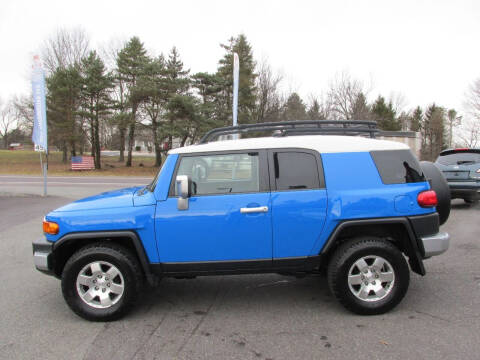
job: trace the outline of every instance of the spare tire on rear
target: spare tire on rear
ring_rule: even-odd
[[[427,161],[422,161],[420,164],[423,172],[425,176],[430,183],[431,187],[437,194],[438,204],[436,208],[439,216],[440,225],[444,224],[447,220],[449,216],[450,212],[451,202],[450,190],[447,182],[444,176],[438,167],[434,163]]]

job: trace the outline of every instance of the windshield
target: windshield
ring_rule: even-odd
[[[480,153],[466,152],[460,152],[451,154],[444,155],[440,155],[437,160],[437,162],[443,165],[460,165],[464,164],[466,165],[471,164],[480,163]]]
[[[151,183],[146,186],[145,189],[151,192],[153,192],[157,183],[159,176],[163,168],[163,163],[162,166],[153,179]]]

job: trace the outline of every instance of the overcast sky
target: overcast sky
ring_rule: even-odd
[[[327,89],[328,83],[336,73],[346,70],[372,88],[369,101],[379,93],[388,97],[392,92],[404,94],[408,109],[419,104],[424,106],[435,101],[439,105],[461,109],[465,92],[472,81],[480,76],[480,1],[408,1],[404,0],[356,1],[339,0],[321,1],[206,1],[143,1],[137,0],[53,1],[2,0],[0,4],[0,97],[7,98],[13,94],[27,93],[30,87],[29,74],[32,56],[37,53],[42,43],[59,28],[82,26],[90,36],[93,46],[106,44],[112,39],[127,39],[132,36],[139,36],[149,51],[167,53],[174,44],[178,48],[185,65],[193,72],[204,71],[214,72],[223,53],[219,45],[233,35],[244,33],[252,45],[256,59],[267,58],[273,68],[285,74],[285,89],[298,91],[305,100],[309,94],[319,94]]]

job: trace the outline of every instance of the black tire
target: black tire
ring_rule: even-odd
[[[431,183],[431,188],[437,193],[438,204],[436,208],[439,216],[440,225],[444,224],[447,220],[449,216],[450,212],[451,204],[451,194],[450,189],[446,180],[442,172],[437,167],[434,163],[426,161],[422,161],[420,164],[423,172],[425,176]]]
[[[67,262],[63,270],[61,282],[63,295],[69,307],[78,315],[86,320],[95,321],[112,321],[120,318],[126,314],[133,306],[138,295],[142,289],[143,281],[143,275],[139,264],[136,258],[128,249],[113,243],[106,242],[102,242],[85,246],[73,254]],[[117,281],[123,283],[123,292],[121,295],[111,294],[119,297],[114,299],[115,303],[109,307],[103,308],[97,308],[88,304],[81,297],[77,285],[77,278],[86,266],[88,272],[88,264],[101,263],[107,270],[110,264],[120,272],[121,279],[117,274],[116,280],[111,279],[111,283]],[[103,283],[104,287],[111,284]],[[95,278],[93,273],[91,279]]]
[[[405,259],[401,252],[391,242],[374,237],[359,237],[347,241],[340,246],[333,254],[329,263],[327,273],[329,287],[333,294],[342,305],[349,310],[357,314],[364,315],[375,315],[384,313],[392,309],[402,300],[406,293],[409,285],[410,277],[409,268]],[[375,300],[371,299],[365,300],[360,299],[352,290],[348,280],[350,271],[359,259],[373,257],[382,258],[387,261],[389,266],[394,274],[394,280],[387,289],[385,297]],[[383,287],[387,286],[382,283],[378,283]],[[374,273],[369,271],[368,276]],[[358,275],[367,275],[361,272]],[[371,280],[375,279],[373,274]],[[363,286],[363,279],[362,284],[357,286]],[[372,285],[376,282],[372,281]]]

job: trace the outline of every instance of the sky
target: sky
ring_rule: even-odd
[[[226,42],[229,37],[244,33],[251,43],[256,61],[266,59],[274,69],[284,75],[283,88],[287,91],[297,91],[304,99],[325,92],[336,74],[347,72],[364,83],[370,102],[380,93],[387,97],[400,94],[406,110],[419,105],[424,107],[432,103],[462,111],[466,92],[470,84],[480,76],[480,1],[365,0],[269,1],[256,0],[228,1],[188,1],[184,0],[166,1],[117,0],[49,1],[3,0],[0,4],[0,97],[6,99],[15,94],[27,94],[30,90],[30,72],[33,55],[37,54],[43,43],[60,28],[82,27],[90,37],[92,46],[97,49],[113,41],[127,40],[138,35],[152,54],[168,53],[172,46],[176,46],[186,67],[193,73],[201,71],[215,72],[223,51],[218,44]]]

